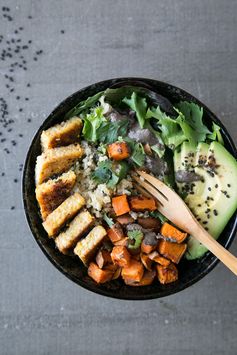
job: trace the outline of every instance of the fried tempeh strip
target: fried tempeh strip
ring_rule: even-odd
[[[44,151],[61,146],[65,146],[74,143],[78,142],[78,141],[82,127],[82,120],[78,117],[72,117],[72,118],[66,121],[60,123],[42,132],[41,137],[41,142],[42,150]]]
[[[75,245],[83,234],[88,230],[93,223],[94,221],[94,217],[87,211],[85,211],[80,213],[70,222],[69,226],[66,231],[61,233],[56,237],[55,242],[56,245],[60,252],[64,253],[62,254],[67,254],[68,250],[73,247],[75,246]]]
[[[82,157],[84,151],[79,144],[72,144],[65,147],[61,147],[50,149],[43,153],[39,156],[37,158],[35,170],[35,177],[36,185],[40,184],[55,174],[59,174],[68,170],[74,163],[78,159]]]
[[[46,182],[41,184],[37,186],[35,191],[36,193],[36,198],[39,204],[42,218],[44,221],[48,215],[54,210],[69,196],[71,191],[75,184],[76,180],[76,174],[71,170],[63,174],[56,179],[51,179]]]
[[[47,217],[43,224],[44,229],[46,230],[49,236],[50,237],[56,234],[60,229],[70,218],[74,217],[77,213],[85,204],[85,200],[79,193],[75,193],[69,197]]]
[[[99,225],[95,227],[94,227],[90,233],[84,238],[78,242],[74,250],[74,252],[82,261],[85,265],[87,265],[93,255],[95,254],[96,250],[99,246],[107,234],[105,229],[101,226]]]

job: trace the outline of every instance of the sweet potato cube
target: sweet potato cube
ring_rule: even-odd
[[[110,159],[113,159],[118,161],[121,160],[128,158],[130,156],[129,149],[129,148],[126,142],[114,142],[116,143],[109,144],[107,148],[108,155]]]
[[[128,266],[124,267],[121,274],[123,279],[135,281],[140,282],[143,276],[144,272],[144,268],[142,263],[138,261],[134,260],[131,260]]]
[[[153,281],[156,275],[156,272],[154,270],[150,271],[147,271],[147,269],[144,273],[142,278],[141,281],[137,282],[130,279],[124,279],[125,284],[131,286],[145,286],[150,285]]]
[[[162,266],[164,265],[157,264],[156,269],[157,267],[157,272],[158,278],[161,284],[166,284],[174,282],[177,280],[178,280],[178,271],[176,266],[172,263],[167,266]]]
[[[116,215],[119,216],[127,213],[131,210],[130,209],[127,199],[127,195],[124,194],[124,195],[117,196],[112,198],[112,205]]]
[[[118,265],[120,267],[125,267],[129,265],[131,257],[126,247],[124,246],[115,246],[112,251],[111,253],[111,257],[114,264]]]
[[[124,233],[121,225],[117,222],[111,228],[107,230],[107,233],[112,243],[116,242],[124,238]]]
[[[151,260],[164,266],[168,266],[170,264],[170,260],[167,259],[160,255],[157,251],[153,251],[153,252],[147,255]]]
[[[146,197],[141,195],[139,196],[132,196],[130,199],[130,204],[131,210],[139,212],[140,211],[146,211],[144,210],[153,211],[157,209],[157,208],[155,199]]]
[[[172,239],[176,242],[178,243],[182,243],[186,238],[187,237],[187,233],[182,232],[175,227],[166,222],[166,223],[163,224],[161,229],[161,233],[164,237]]]
[[[158,252],[161,254],[165,257],[169,259],[173,262],[177,264],[178,264],[180,260],[184,254],[187,248],[187,244],[181,243],[183,244],[173,243],[168,241],[162,240],[161,240],[158,245]]]
[[[115,271],[110,270],[106,270],[100,269],[96,263],[92,262],[89,265],[88,270],[88,274],[95,282],[100,283],[104,283],[109,281],[112,280],[114,272]]]

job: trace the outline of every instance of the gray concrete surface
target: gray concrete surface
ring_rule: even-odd
[[[235,0],[211,0],[207,1],[171,0],[161,1],[123,0],[119,1],[107,0],[48,0],[0,0],[0,35],[4,36],[0,46],[0,52],[10,46],[14,56],[0,61],[0,96],[7,102],[9,114],[5,118],[15,120],[3,129],[4,122],[0,122],[0,185],[0,351],[1,355],[20,354],[97,355],[124,354],[163,354],[167,355],[200,354],[232,355],[237,353],[236,327],[237,323],[237,289],[236,278],[221,265],[196,285],[178,294],[165,299],[141,302],[118,301],[98,296],[78,287],[57,271],[47,260],[34,241],[27,225],[22,204],[19,166],[24,160],[28,147],[36,129],[55,106],[65,97],[82,87],[96,81],[118,76],[143,76],[167,81],[188,90],[206,103],[223,121],[236,141],[237,135],[236,115],[237,69],[236,17],[237,4]],[[28,47],[15,54],[13,40],[21,39],[20,46],[32,40]],[[27,70],[13,64],[15,59],[27,61],[21,65]],[[5,6],[9,7],[13,22],[5,16],[8,11],[2,10]],[[237,243],[233,242],[231,251],[237,253]],[[6,78],[5,74],[14,76],[14,82]],[[34,53],[43,49],[42,55]],[[14,33],[20,27],[24,28]]]

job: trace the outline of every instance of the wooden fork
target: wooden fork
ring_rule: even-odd
[[[158,179],[142,171],[138,170],[135,172],[139,175],[132,174],[132,178],[138,183],[135,185],[138,190],[145,195],[150,196],[152,195],[158,202],[158,206],[157,208],[161,213],[178,227],[184,231],[190,234],[206,247],[210,251],[232,271],[237,276],[237,258],[228,251],[213,238],[202,226],[196,219],[188,207],[178,194]]]

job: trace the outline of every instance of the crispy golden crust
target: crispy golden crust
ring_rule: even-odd
[[[90,233],[84,238],[78,242],[74,250],[74,252],[82,261],[85,265],[88,265],[88,263],[95,253],[97,249],[104,239],[106,235],[106,231],[101,225],[94,227]]]
[[[84,211],[84,212],[79,213],[72,221],[66,231],[59,234],[55,240],[56,245],[60,252],[64,254],[66,254],[70,248],[74,247],[75,245],[83,234],[88,230],[93,223],[94,222],[94,218],[88,211]]]
[[[78,142],[80,135],[80,134],[82,127],[82,120],[78,117],[72,117],[72,118],[68,120],[54,126],[42,132],[41,137],[41,142],[42,150],[45,151],[48,149],[51,149],[56,147],[65,146],[74,143]]]
[[[37,157],[36,165],[35,170],[35,177],[36,185],[40,184],[49,178],[56,174],[59,174],[68,170],[74,163],[77,159],[81,158],[84,152],[79,144],[72,144],[65,147],[61,147],[47,150],[46,152]]]
[[[63,174],[56,179],[51,179],[46,182],[41,184],[36,187],[36,198],[39,204],[41,213],[42,219],[45,220],[49,214],[53,211],[70,195],[71,191],[75,184],[76,180],[76,174],[72,171]]]
[[[80,209],[85,205],[85,201],[83,197],[78,193],[75,193],[69,197],[47,217],[43,224],[44,229],[46,230],[49,236],[50,237],[56,235],[62,226],[70,219],[75,216]]]

